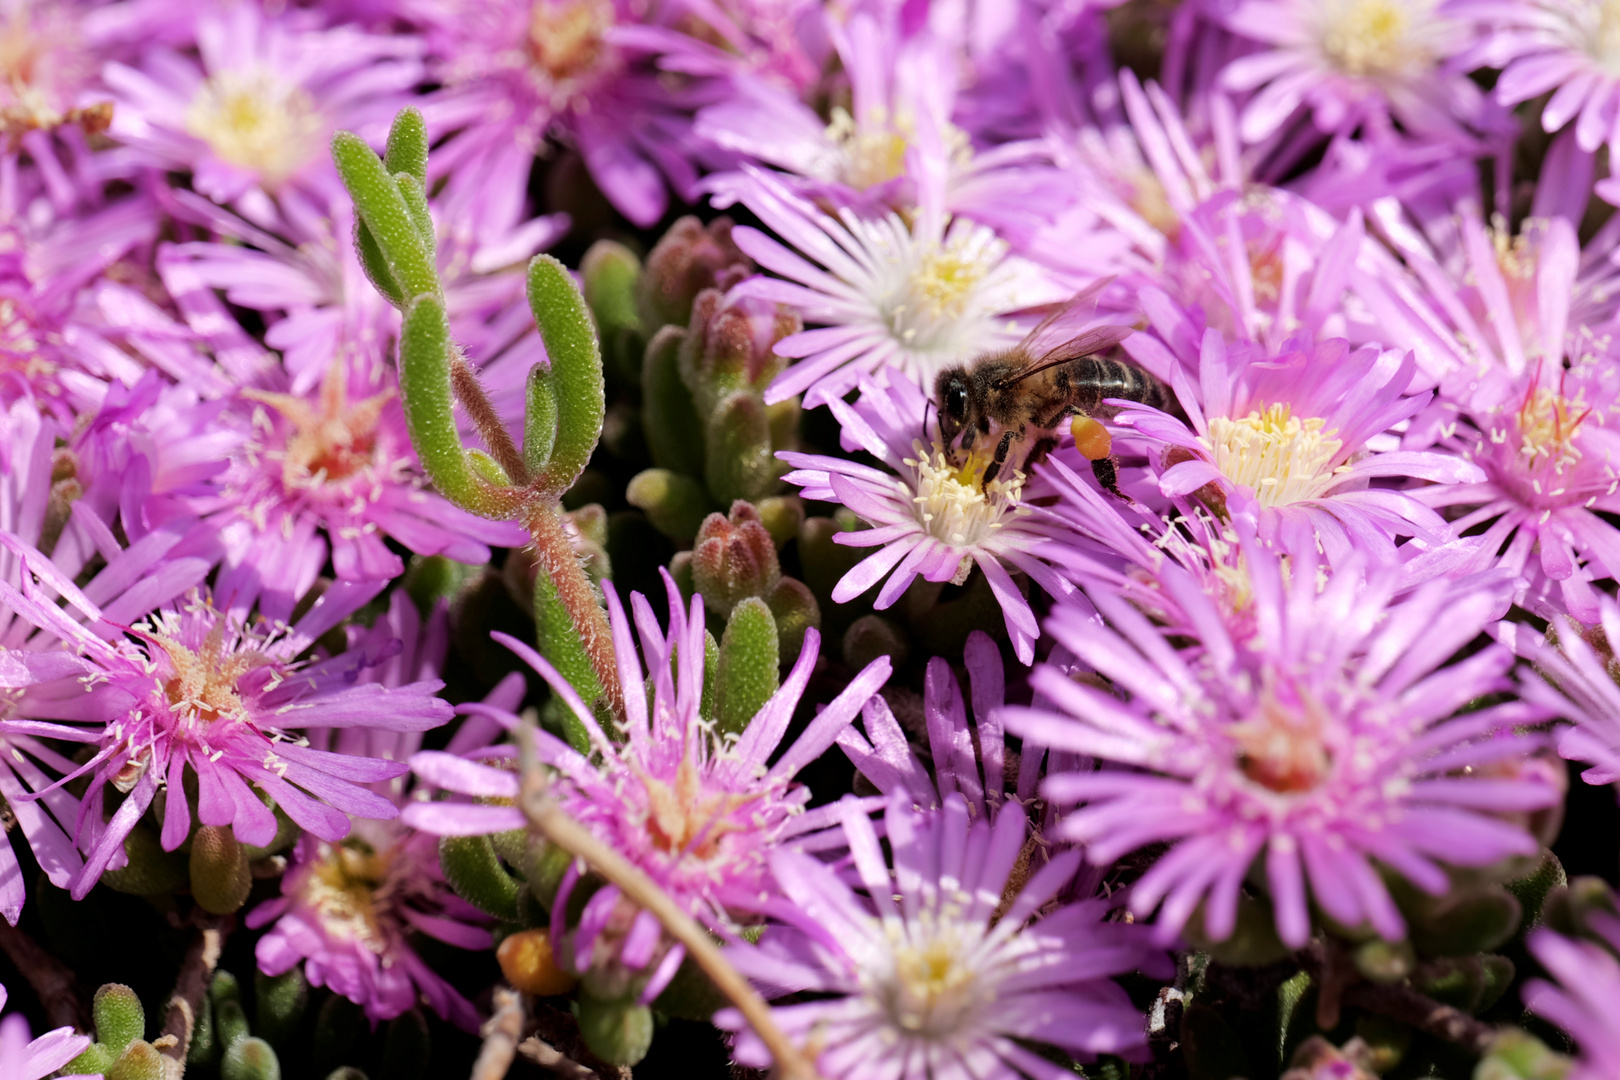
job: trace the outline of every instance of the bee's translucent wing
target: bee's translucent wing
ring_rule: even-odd
[[[1024,339],[1018,349],[1031,361],[1008,382],[1015,382],[1053,366],[1090,354],[1107,350],[1132,332],[1132,326],[1111,324],[1089,325],[1095,317],[1098,295],[1113,279],[1107,277],[1067,301],[1035,327]]]

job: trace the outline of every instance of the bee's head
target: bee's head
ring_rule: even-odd
[[[970,396],[968,371],[962,367],[952,367],[941,372],[936,380],[934,397],[939,416],[941,445],[949,447],[967,422]]]

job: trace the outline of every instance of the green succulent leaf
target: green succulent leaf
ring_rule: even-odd
[[[535,364],[529,371],[526,387],[525,435],[523,449],[525,462],[532,475],[539,476],[550,463],[557,437],[559,413],[556,388],[550,368],[543,364]]]
[[[750,596],[738,603],[733,610],[720,642],[717,670],[717,729],[720,734],[740,734],[778,687],[779,642],[776,624],[770,610],[762,600]]]
[[[281,1072],[278,1058],[271,1045],[262,1039],[249,1037],[239,1041],[227,1049],[223,1058],[220,1071],[222,1080],[280,1080]]]
[[[393,121],[387,141],[383,160],[386,171],[392,174],[407,174],[415,178],[420,185],[425,185],[429,143],[423,116],[415,106],[407,106],[398,113]]]
[[[502,867],[489,836],[447,837],[440,839],[439,848],[441,866],[447,881],[460,897],[490,915],[508,922],[518,922],[517,900],[520,884]]]
[[[548,466],[538,485],[549,494],[558,495],[570,488],[587,464],[600,437],[605,414],[605,386],[597,334],[584,298],[565,267],[555,258],[542,254],[530,261],[526,292],[549,358],[558,409],[557,436]]]
[[[366,224],[402,296],[408,298],[440,294],[439,278],[430,253],[420,234],[419,227],[395,180],[375,153],[357,135],[339,131],[332,143],[333,158],[345,185],[354,201],[358,218]]]

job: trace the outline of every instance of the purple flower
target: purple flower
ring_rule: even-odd
[[[1476,698],[1513,689],[1510,652],[1494,644],[1449,667],[1445,661],[1479,634],[1500,606],[1501,583],[1434,581],[1396,602],[1394,570],[1363,571],[1355,559],[1320,586],[1314,573],[1283,574],[1281,561],[1249,560],[1256,634],[1248,645],[1233,638],[1219,609],[1190,576],[1163,572],[1200,639],[1196,649],[1177,653],[1161,629],[1119,596],[1099,588],[1088,595],[1111,627],[1075,607],[1060,606],[1048,625],[1059,642],[1113,683],[1117,693],[1074,681],[1052,667],[1037,668],[1031,685],[1056,703],[1053,709],[1006,708],[1004,723],[1028,742],[1097,757],[1113,767],[1049,775],[1042,792],[1055,803],[1082,805],[1061,822],[1057,835],[1085,844],[1088,857],[1103,865],[1146,845],[1170,845],[1132,888],[1130,906],[1139,917],[1155,911],[1164,935],[1172,938],[1203,903],[1204,930],[1217,941],[1233,932],[1241,887],[1252,863],[1264,856],[1265,879],[1281,940],[1297,949],[1309,938],[1311,901],[1343,926],[1367,926],[1389,940],[1404,937],[1405,925],[1371,860],[1393,869],[1425,892],[1443,895],[1451,883],[1440,862],[1472,867],[1539,850],[1521,816],[1560,801],[1560,785],[1526,758],[1542,741],[1512,728],[1545,720],[1550,711],[1521,700],[1456,714]]]
[[[541,760],[558,771],[551,794],[571,815],[643,870],[691,913],[714,928],[729,928],[733,909],[750,910],[772,890],[768,860],[770,851],[832,823],[828,810],[803,811],[811,792],[791,779],[798,770],[828,749],[889,675],[889,661],[881,658],[863,670],[783,753],[776,754],[817,658],[819,637],[810,629],[792,672],[735,741],[715,735],[712,720],[701,713],[705,629],[701,596],[686,610],[668,576],[670,628],[666,637],[645,597],[631,594],[647,675],[637,658],[631,628],[610,582],[604,582],[627,713],[621,741],[611,740],[566,682],[533,649],[502,634],[495,635],[539,673],[573,710],[591,739],[593,758],[587,758],[546,732],[535,733]],[[664,943],[654,916],[630,908],[612,885],[593,894],[575,927],[564,926],[568,895],[580,879],[577,867],[566,874],[552,908],[554,947],[579,971],[613,964],[645,982],[642,997],[651,1001],[675,973],[684,951]],[[410,760],[419,778],[454,792],[499,800],[496,805],[415,802],[403,811],[406,824],[437,835],[476,835],[523,827],[525,819],[512,803],[519,791],[517,774],[439,751],[423,751]],[[491,713],[487,707],[462,706],[474,715]]]
[[[1039,629],[1029,603],[1008,574],[1008,567],[1024,572],[1054,596],[1070,592],[1069,586],[1042,561],[1042,551],[1064,531],[1024,506],[1026,478],[1017,470],[986,485],[981,481],[989,459],[978,454],[964,467],[953,466],[936,440],[930,450],[925,421],[927,397],[910,379],[895,380],[885,388],[862,379],[862,396],[854,407],[836,398],[827,403],[842,426],[841,439],[846,450],[865,450],[893,472],[844,458],[788,452],[779,455],[795,468],[784,479],[799,486],[803,497],[846,505],[873,528],[836,534],[835,541],[848,546],[878,548],[840,580],[832,595],[835,602],[846,603],[887,578],[873,603],[880,611],[894,604],[918,576],[932,582],[964,583],[975,565],[981,569],[1002,607],[1008,631],[1022,660],[1028,664]]]
[[[383,543],[385,535],[422,554],[442,554],[473,566],[489,561],[488,543],[521,547],[528,534],[510,523],[489,521],[454,506],[426,488],[404,421],[392,369],[372,366],[369,385],[355,378],[348,363],[337,359],[311,394],[300,394],[251,388],[241,391],[240,409],[229,421],[242,438],[216,482],[218,493],[195,503],[220,529],[225,565],[215,589],[238,610],[246,610],[255,597],[267,617],[284,619],[313,583],[330,553],[336,577],[345,581],[386,581],[403,573],[403,560]]]
[[[203,6],[196,11],[197,60],[160,45],[149,47],[139,67],[111,63],[104,75],[117,100],[111,133],[161,167],[190,169],[196,190],[220,203],[236,203],[248,217],[264,226],[278,217],[272,197],[290,187],[307,184],[331,193],[337,182],[326,147],[334,130],[378,127],[407,101],[406,93],[422,80],[421,41],[404,35],[378,36],[348,25],[324,29],[317,13],[294,10],[270,17],[255,3],[222,7]]]
[[[75,1033],[71,1027],[61,1027],[30,1041],[29,1023],[21,1014],[13,1013],[0,1020],[0,1076],[8,1080],[41,1080],[65,1066],[90,1045],[91,1037]],[[79,1074],[63,1075],[62,1080],[92,1080]],[[0,985],[0,1008],[4,1007],[9,994]]]
[[[1540,680],[1527,680],[1521,692],[1526,698],[1553,710],[1575,725],[1560,731],[1558,749],[1561,757],[1590,764],[1582,777],[1590,784],[1620,784],[1620,687],[1615,680],[1615,662],[1605,643],[1620,641],[1620,607],[1607,595],[1600,600],[1597,624],[1587,629],[1567,616],[1554,616],[1550,630],[1556,637],[1552,641],[1522,624],[1505,622],[1496,627],[1495,636],[1520,656],[1530,661],[1551,686]]]
[[[1620,949],[1620,919],[1599,911],[1588,918],[1603,942],[1570,939],[1548,929],[1538,929],[1529,936],[1527,947],[1557,983],[1534,978],[1526,983],[1523,995],[1527,1009],[1566,1031],[1581,1051],[1567,1080],[1604,1080],[1620,1074],[1620,1028],[1612,1005],[1620,989],[1620,965],[1614,952]]]
[[[1049,149],[1042,141],[1003,142],[981,153],[950,120],[959,60],[945,38],[925,31],[908,35],[898,26],[881,24],[870,12],[857,12],[845,22],[829,12],[820,14],[850,84],[850,107],[834,106],[829,124],[787,86],[759,77],[739,77],[731,94],[697,114],[696,134],[751,161],[771,165],[793,175],[787,182],[807,197],[875,216],[890,210],[907,211],[917,204],[919,175],[943,176],[946,211],[997,227],[1020,223],[1032,230],[1070,200],[1067,178],[1051,164]],[[746,192],[749,182],[744,175],[722,174],[705,181],[720,206]]]
[[[1460,18],[1473,20],[1481,29],[1480,37],[1459,60],[1459,66],[1503,68],[1495,83],[1494,96],[1499,103],[1510,108],[1552,92],[1541,111],[1542,128],[1551,134],[1572,123],[1580,148],[1590,154],[1606,143],[1615,148],[1614,110],[1620,103],[1620,79],[1615,75],[1620,58],[1620,40],[1616,36],[1615,14],[1603,4],[1574,0],[1453,0],[1449,8]],[[1605,178],[1596,185],[1597,193],[1614,202],[1617,192],[1614,180]]]
[[[1375,478],[1403,477],[1455,484],[1480,479],[1478,467],[1448,454],[1387,448],[1378,437],[1422,410],[1429,395],[1406,395],[1416,367],[1413,355],[1367,347],[1352,351],[1344,340],[1328,340],[1307,351],[1272,357],[1251,346],[1227,346],[1217,330],[1205,330],[1196,373],[1177,368],[1169,380],[1189,418],[1189,425],[1145,406],[1124,406],[1118,421],[1171,448],[1159,484],[1167,496],[1186,496],[1202,490],[1215,502],[1256,508],[1261,537],[1269,539],[1290,526],[1312,529],[1335,564],[1359,548],[1387,561],[1395,556],[1394,538],[1407,535],[1442,541],[1450,534],[1443,520],[1410,494],[1368,484]]]
[[[1261,142],[1276,133],[1300,108],[1309,109],[1316,129],[1329,134],[1347,133],[1365,123],[1377,133],[1390,129],[1392,119],[1435,140],[1463,136],[1457,120],[1475,120],[1485,103],[1483,94],[1459,73],[1449,72],[1444,63],[1469,44],[1470,26],[1450,15],[1441,0],[1240,0],[1221,20],[1229,30],[1267,46],[1230,63],[1221,74],[1221,85],[1235,91],[1257,90],[1242,112],[1239,130],[1245,142]]]
[[[431,131],[455,133],[433,155],[432,169],[449,173],[450,198],[477,191],[486,199],[507,206],[523,201],[533,160],[553,130],[563,133],[579,151],[597,186],[629,220],[642,227],[656,223],[666,208],[665,177],[685,196],[698,179],[693,159],[704,160],[705,152],[689,132],[696,109],[714,98],[731,63],[723,52],[669,28],[642,22],[641,8],[625,0],[415,0],[406,7],[426,28],[435,77],[444,87],[422,104]]]
[[[161,786],[168,790],[160,842],[171,851],[189,836],[193,809],[181,781],[188,767],[198,781],[197,820],[206,826],[230,825],[242,843],[265,846],[277,832],[276,818],[255,787],[311,835],[335,843],[350,833],[350,816],[393,818],[399,813],[392,802],[361,786],[398,776],[405,765],[317,750],[287,733],[288,728],[365,726],[403,730],[434,728],[450,718],[450,706],[433,696],[442,684],[429,680],[392,689],[353,682],[359,670],[375,662],[358,649],[311,663],[296,661],[319,637],[375,595],[381,586],[335,584],[295,626],[246,625],[194,591],[180,606],[164,608],[127,628],[105,619],[102,609],[42,556],[0,533],[0,540],[25,563],[20,589],[0,580],[0,600],[70,650],[41,646],[7,652],[0,684],[18,692],[5,730],[90,744],[95,755],[39,795],[78,775],[91,775],[74,839],[89,853],[70,890],[79,899],[93,887]],[[101,819],[109,785],[126,795],[109,822]]]
[[[785,898],[766,909],[775,918],[757,947],[735,946],[727,954],[740,971],[778,993],[809,990],[821,999],[774,1008],[774,1019],[796,1043],[818,1047],[817,1068],[830,1079],[896,1080],[918,1074],[941,1080],[997,1080],[1064,1073],[1026,1048],[1025,1041],[1049,1044],[1083,1058],[1099,1053],[1132,1054],[1145,1042],[1145,1020],[1109,976],[1158,965],[1128,926],[1099,921],[1106,905],[1098,900],[1046,909],[1079,865],[1079,852],[1064,852],[1027,878],[1013,878],[1028,829],[1022,813],[972,821],[961,794],[952,794],[935,813],[917,814],[903,797],[891,798],[883,821],[895,862],[890,870],[867,812],[850,798],[839,804],[860,893],[829,866],[800,851],[778,850],[770,861]],[[739,1033],[735,1055],[742,1064],[766,1066],[770,1055],[734,1009],[716,1015],[719,1026]]]
[[[259,905],[245,919],[254,928],[274,923],[255,948],[259,969],[269,976],[281,975],[301,962],[311,984],[328,988],[361,1006],[373,1023],[398,1017],[424,997],[439,1015],[468,1031],[477,1031],[479,1020],[476,1009],[413,950],[409,939],[415,931],[462,948],[484,950],[492,945],[486,917],[453,893],[441,872],[436,838],[393,822],[359,822],[353,835],[339,844],[304,836],[281,882],[282,896]]]
[[[790,280],[755,278],[738,285],[732,295],[749,295],[788,305],[817,328],[788,336],[776,345],[777,354],[797,359],[767,390],[767,401],[779,401],[807,391],[806,405],[820,405],[846,393],[869,371],[883,381],[898,375],[927,384],[943,366],[1017,343],[1019,331],[1006,317],[1017,310],[1066,298],[1063,291],[1030,262],[1009,254],[1008,245],[989,228],[943,213],[942,193],[925,186],[910,222],[893,213],[870,220],[845,210],[835,217],[822,211],[773,175],[746,167],[738,198],[794,250],[747,226],[733,229],[733,241],[762,266]]]

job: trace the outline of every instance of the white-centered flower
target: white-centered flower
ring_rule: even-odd
[[[769,173],[746,169],[739,196],[788,246],[746,226],[732,231],[736,244],[763,266],[789,280],[757,278],[738,286],[739,292],[790,305],[810,324],[822,327],[784,338],[776,352],[797,359],[770,387],[766,400],[779,401],[805,392],[807,404],[820,404],[849,392],[864,373],[900,372],[926,385],[940,368],[1016,342],[1020,334],[1009,313],[1064,298],[1064,292],[1031,262],[1009,254],[1008,245],[989,227],[941,213],[928,199],[909,220],[892,213],[872,220],[844,210],[836,217],[824,212]]]
[[[298,84],[287,82],[274,72],[262,68],[246,71],[222,71],[202,82],[186,110],[185,130],[206,142],[218,159],[256,173],[267,188],[279,187],[321,153],[327,124],[308,91]]]
[[[1264,506],[1285,506],[1322,497],[1349,467],[1335,464],[1343,445],[1333,430],[1326,430],[1323,418],[1296,418],[1287,404],[1276,404],[1237,418],[1209,417],[1207,433],[1198,439],[1209,450],[1213,464],[1233,483],[1253,489],[1258,502]]]

